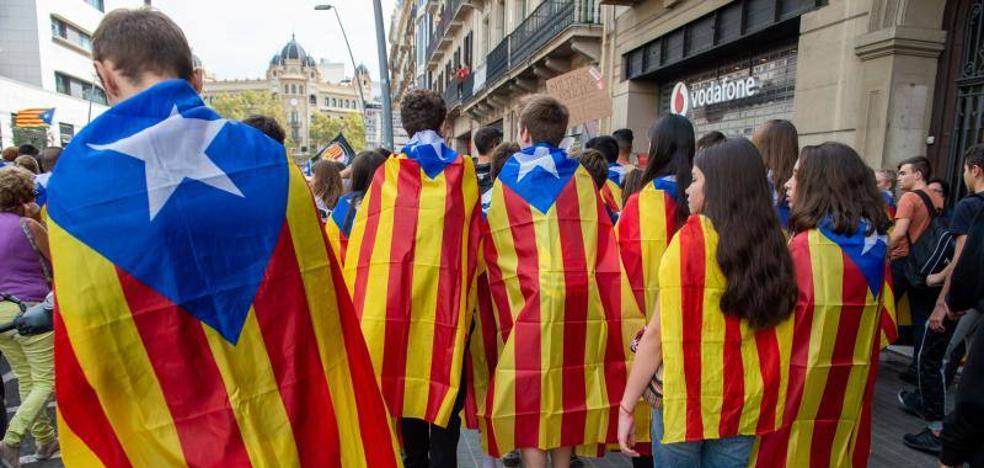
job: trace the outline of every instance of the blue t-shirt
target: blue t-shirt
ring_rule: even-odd
[[[971,194],[962,199],[956,206],[951,217],[949,225],[950,232],[956,236],[965,235],[969,235],[975,215],[984,207],[984,194]]]

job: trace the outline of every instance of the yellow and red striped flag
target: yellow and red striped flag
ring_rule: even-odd
[[[30,108],[17,111],[14,118],[14,127],[30,128],[31,127],[41,127],[51,125],[55,108]]]
[[[676,210],[679,203],[686,203],[679,200],[675,176],[664,176],[648,184],[638,193],[631,196],[624,207],[615,228],[624,269],[637,303],[648,319],[655,307],[658,288],[657,277],[661,258],[676,230]]]
[[[329,245],[341,265],[344,265],[348,242],[348,238],[351,232],[358,206],[361,202],[360,195],[353,192],[349,192],[340,196],[335,207],[326,221],[325,226],[325,231]]]
[[[617,183],[609,179],[608,179],[599,191],[599,193],[603,203],[610,213],[614,215],[616,219],[622,210],[622,190]]]
[[[596,446],[616,441],[617,407],[625,386],[629,338],[644,325],[642,316],[635,307],[627,286],[622,283],[617,249],[610,221],[589,173],[560,149],[538,144],[516,154],[506,162],[494,186],[488,216],[489,233],[484,243],[490,286],[498,329],[505,342],[488,389],[486,410],[480,420],[485,452],[497,457],[515,448],[548,449],[571,446]]]
[[[57,292],[55,351],[59,431],[64,462],[77,466],[400,466],[396,441],[339,268],[327,249],[311,195],[299,170],[288,159],[282,147],[249,126],[223,119],[206,106],[186,81],[162,82],[116,105],[86,127],[68,146],[49,185],[49,229]]]
[[[870,455],[871,405],[882,337],[892,334],[890,310],[885,308],[883,301],[890,300],[891,289],[888,284],[887,244],[885,237],[866,233],[867,224],[863,222],[854,235],[837,234],[826,225],[797,234],[789,243],[795,266],[799,293],[796,310],[788,396],[781,430],[761,436],[750,466],[775,468],[790,467],[866,467]]]
[[[472,310],[470,289],[474,288],[481,212],[476,174],[471,158],[456,154],[433,132],[421,132],[398,155],[390,158],[378,170],[358,210],[346,248],[345,275],[385,399],[394,417],[417,418],[442,426],[447,424],[460,385],[466,338]]]
[[[776,429],[782,417],[788,379],[793,320],[787,320],[776,327],[756,331],[738,317],[724,314],[719,306],[725,287],[725,278],[716,260],[718,235],[709,219],[701,215],[692,215],[676,234],[663,256],[659,272],[659,303],[664,361],[663,390],[663,444],[768,433]]]
[[[484,269],[477,279],[475,310],[468,349],[464,366],[466,390],[466,395],[463,411],[465,426],[470,429],[480,429],[479,417],[486,412],[487,394],[489,382],[495,370],[499,354],[504,343],[502,337],[497,328],[487,274]]]

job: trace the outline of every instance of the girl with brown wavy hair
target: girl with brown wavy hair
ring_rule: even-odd
[[[788,362],[792,336],[792,315],[797,295],[793,266],[775,210],[761,155],[748,139],[732,139],[704,150],[695,157],[692,182],[685,192],[691,215],[672,240],[662,258],[659,273],[659,294],[656,310],[642,338],[620,406],[619,441],[623,451],[632,455],[634,416],[630,411],[648,386],[655,395],[652,425],[653,451],[656,466],[746,466],[756,435],[776,430],[781,420],[788,370],[782,363]]]
[[[343,190],[343,186],[339,168],[337,163],[325,160],[319,160],[313,164],[311,186],[319,212],[322,214],[322,219],[326,219],[334,208]]]

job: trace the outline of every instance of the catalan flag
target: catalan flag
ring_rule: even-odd
[[[353,192],[349,192],[339,197],[335,207],[332,211],[326,222],[325,227],[328,243],[339,262],[344,264],[349,235],[350,235],[356,212],[361,201],[360,195]]]
[[[20,127],[24,128],[31,127],[41,127],[51,125],[55,108],[30,108],[17,111],[14,118],[14,127]]]
[[[479,415],[485,414],[487,392],[489,381],[494,372],[498,359],[498,355],[503,345],[503,339],[496,327],[495,313],[490,292],[487,274],[483,271],[477,278],[475,309],[464,368],[466,389],[466,396],[463,410],[465,426],[471,429],[479,429]]]
[[[400,466],[397,444],[338,265],[328,252],[311,196],[299,170],[290,163],[282,147],[249,126],[223,119],[204,104],[186,81],[162,82],[118,104],[87,126],[67,147],[49,187],[49,229],[57,292],[55,351],[59,429],[65,464],[80,466]]]
[[[887,247],[885,236],[864,233],[868,225],[862,224],[855,234],[846,235],[835,233],[827,221],[819,228],[799,233],[789,243],[795,266],[799,293],[796,309],[788,392],[782,429],[761,437],[751,467],[867,467],[870,452],[871,406],[881,340],[890,321],[890,311],[883,304],[891,290],[886,282],[890,274],[886,263]]]
[[[613,218],[613,223],[617,221],[619,213],[622,211],[622,190],[620,186],[611,180],[606,180],[606,181],[599,191],[600,196],[604,205]]]
[[[676,230],[676,219],[675,215],[678,204],[686,202],[678,199],[678,191],[675,176],[670,175],[656,179],[628,199],[615,228],[624,268],[637,304],[648,318],[656,306],[656,299],[658,288],[657,277],[661,258]]]
[[[447,425],[460,384],[466,340],[472,309],[470,289],[474,287],[481,215],[477,179],[471,158],[457,154],[433,131],[416,134],[399,155],[390,158],[379,168],[357,213],[348,242],[344,267],[346,281],[353,292],[353,300],[385,399],[394,417],[422,419],[440,426]]]
[[[725,278],[716,260],[718,235],[709,219],[701,215],[692,215],[676,234],[663,256],[659,272],[659,303],[664,361],[663,390],[663,444],[768,433],[778,428],[782,417],[788,379],[793,320],[787,320],[775,328],[754,330],[744,321],[732,315],[726,316],[719,306],[725,287]]]
[[[480,420],[485,452],[497,457],[515,448],[548,449],[571,446],[595,446],[616,440],[618,404],[625,386],[629,338],[643,326],[643,317],[634,306],[629,289],[622,283],[617,249],[611,225],[589,173],[560,149],[546,145],[534,145],[511,157],[505,164],[493,188],[493,198],[488,214],[489,233],[484,242],[490,288],[498,329],[505,342],[489,385],[486,409]]]

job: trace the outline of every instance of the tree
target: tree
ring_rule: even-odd
[[[310,140],[314,151],[318,151],[326,145],[341,132],[355,151],[365,150],[366,143],[364,122],[361,113],[349,113],[341,118],[334,118],[321,112],[314,114],[310,129]]]
[[[280,100],[273,93],[254,91],[244,91],[233,94],[219,94],[214,96],[210,104],[213,109],[227,119],[242,120],[253,115],[261,115],[273,118],[285,129],[286,137],[285,146],[292,149],[295,145],[288,130],[286,113]]]

